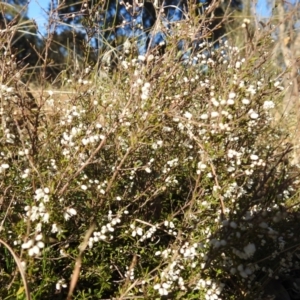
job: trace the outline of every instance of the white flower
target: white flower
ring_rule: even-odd
[[[139,227],[136,229],[138,235],[141,236],[142,236],[143,232],[143,229]]]
[[[158,147],[157,143],[153,143],[152,145],[152,149],[156,150]]]
[[[81,189],[83,190],[87,190],[87,186],[85,185],[81,185]]]
[[[42,219],[43,223],[48,223],[49,221],[50,216],[48,212],[47,212],[43,214]]]
[[[77,211],[73,208],[68,208],[66,212],[65,211],[64,216],[65,220],[69,220],[71,217],[76,215],[77,213]]]
[[[145,56],[141,55],[139,55],[138,58],[140,61],[145,61]]]
[[[211,117],[214,118],[219,116],[219,113],[217,112],[211,112]]]
[[[61,288],[66,288],[67,286],[67,284],[66,284],[64,279],[60,279],[56,284],[56,290],[61,290]]]
[[[40,249],[39,247],[35,245],[36,246],[34,246],[28,250],[28,255],[30,256],[39,255],[40,253]]]
[[[247,90],[249,92],[250,92],[251,95],[255,95],[256,94],[256,90],[254,86],[252,85],[251,84]]]
[[[36,232],[41,232],[42,230],[42,223],[37,223],[36,228]]]
[[[52,233],[56,233],[60,231],[60,229],[55,222],[53,225],[52,223],[52,227],[51,231]]]
[[[30,249],[28,248],[32,247],[33,243],[33,240],[30,240],[25,243],[23,243],[21,247],[23,248],[21,249]]]
[[[158,140],[160,141],[157,141],[157,145],[161,147],[163,145],[163,141],[162,140]]]
[[[42,234],[38,234],[35,238],[36,241],[40,241],[43,237],[43,235]]]
[[[147,58],[147,62],[148,60],[149,62],[153,60],[155,58],[154,55],[150,54]]]
[[[251,243],[248,244],[248,245],[244,247],[244,251],[248,258],[252,256],[253,256],[256,251],[256,249],[255,244]]]
[[[273,101],[265,101],[263,105],[263,109],[266,110],[272,109],[276,106],[275,105]]]
[[[35,192],[36,195],[34,197],[37,201],[42,200],[40,199],[44,198],[45,194],[43,190],[41,189],[37,189]]]
[[[217,107],[221,104],[214,98],[211,99],[213,105],[216,107]]]
[[[201,163],[198,163],[198,168],[203,170],[207,168],[207,165],[203,163],[199,162]]]
[[[166,295],[168,295],[168,291],[167,288],[169,288],[169,285],[165,283],[163,283],[163,285],[158,284],[154,285],[153,289],[154,288],[155,290],[159,290],[158,291],[161,296]]]
[[[254,111],[253,110],[250,114],[250,118],[253,119],[258,119],[259,115],[260,114],[258,114]]]
[[[229,99],[234,99],[236,97],[236,93],[232,92],[230,93],[229,94]]]
[[[208,114],[202,114],[201,116],[200,114],[200,119],[204,120],[208,119]]]
[[[190,120],[192,118],[192,114],[188,112],[185,112],[184,115],[184,117]]]
[[[250,159],[255,161],[259,159],[260,158],[256,155],[252,154],[250,157]]]
[[[134,237],[137,235],[142,236],[143,234],[143,229],[139,227],[137,227],[137,228],[133,230],[132,235]],[[129,226],[132,228],[134,228],[134,225]]]
[[[148,94],[142,94],[141,98],[143,99],[141,100],[147,100],[149,98]]]
[[[43,249],[45,245],[42,241],[38,241],[37,246],[41,249]]]
[[[7,87],[6,91],[9,93],[13,92],[14,90],[14,88],[12,87]]]
[[[250,104],[250,100],[245,98],[243,100],[242,98],[242,102],[245,106],[246,105]]]

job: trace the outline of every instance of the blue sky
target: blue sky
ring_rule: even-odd
[[[30,0],[29,4],[29,8],[28,15],[31,18],[35,19],[35,20],[38,25],[41,32],[45,32],[45,27],[44,25],[47,21],[47,16],[43,10],[47,10],[49,4],[49,0]],[[258,0],[257,11],[258,15],[262,17],[267,17],[270,13],[267,9],[266,5],[267,1],[265,0]]]
[[[35,19],[36,23],[37,23],[39,28],[41,32],[44,32],[45,30],[45,23],[47,23],[47,15],[43,10],[43,9],[47,11],[49,5],[49,1],[47,0],[30,0],[29,4],[29,8],[28,13],[29,18]]]

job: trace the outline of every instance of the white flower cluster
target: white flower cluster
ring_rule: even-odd
[[[139,240],[141,242],[145,241],[147,239],[151,239],[157,230],[158,226],[159,225],[153,225],[155,226],[151,226],[142,236]]]
[[[149,97],[150,92],[150,88],[151,86],[149,82],[146,82],[141,89],[142,91],[141,99],[143,100],[147,100]]]
[[[245,267],[243,266],[245,265],[241,264],[236,268],[238,269],[234,268],[231,268],[230,273],[232,274],[236,274],[237,270],[238,271],[240,276],[243,278],[248,278],[253,272],[251,268],[249,267]]]
[[[42,241],[43,235],[40,233],[36,235],[35,239],[30,239],[26,242],[21,245],[22,249],[24,249],[28,250],[28,255],[31,256],[39,256],[41,253],[41,251],[45,246],[44,242]]]
[[[184,259],[189,259],[193,261],[194,261],[197,256],[197,252],[198,244],[196,243],[192,244],[194,245],[189,245],[189,243],[187,242],[180,248],[179,253],[183,255]]]
[[[9,167],[9,164],[6,163],[2,163],[0,166],[0,173],[4,173],[5,171],[5,170],[9,169],[10,165]]]
[[[244,247],[243,251],[238,250],[234,248],[232,250],[233,253],[240,258],[245,260],[252,257],[256,251],[256,248],[254,243],[249,243],[248,245]]]
[[[89,80],[87,80],[80,78],[79,77],[78,82],[79,84],[88,85],[86,84],[90,84],[93,83]],[[88,72],[87,68],[85,71],[86,72]]]
[[[166,178],[165,180],[166,186],[175,186],[179,183],[178,180],[177,180],[175,175],[171,175],[167,177]]]
[[[159,256],[161,255],[164,259],[165,257],[165,259],[169,257],[170,256],[168,255],[172,253],[172,250],[168,248],[169,249],[166,249],[162,251],[157,251],[155,252],[155,256]],[[174,249],[173,252],[176,252]]]
[[[36,221],[38,220],[44,222],[42,223],[47,223],[49,222],[49,218],[50,216],[46,209],[45,203],[49,202],[49,192],[50,192],[49,188],[45,188],[43,189],[37,189],[35,192],[34,199],[38,202],[39,202],[38,206],[35,205],[31,206],[25,206],[26,216],[28,218],[32,221]]]
[[[99,142],[100,140],[104,140],[106,138],[105,135],[101,134],[100,135],[94,134],[96,135],[92,135],[86,138],[83,138],[82,140],[82,144],[84,145],[93,144]]]
[[[257,166],[263,166],[263,168],[266,164],[263,159],[260,159],[259,156],[255,154],[251,154],[250,157],[251,162],[250,167],[252,169],[253,169]]]
[[[85,113],[85,110],[79,109],[75,106],[73,106],[69,109],[65,109],[64,111],[64,115],[60,121],[61,125],[65,125],[70,124],[72,123],[74,118],[78,118],[83,114]]]
[[[169,161],[167,161],[167,165],[170,167],[176,167],[178,164],[178,160],[180,159],[177,158],[175,158]]]
[[[61,140],[61,145],[63,145],[69,148],[73,148],[73,147],[77,146],[75,141],[74,140],[77,136],[81,134],[81,132],[83,129],[83,125],[81,124],[77,127],[72,127],[70,131],[68,133],[67,131],[63,132]],[[70,153],[69,152],[67,153],[66,151],[62,153],[66,156],[68,156],[66,155]]]
[[[62,288],[67,288],[67,285],[65,279],[60,279],[56,284],[56,290],[60,291]]]
[[[164,226],[168,228],[169,228],[168,231],[169,234],[175,236],[177,235],[177,231],[175,230],[175,226],[173,222],[171,221],[166,221],[168,220],[164,221]]]
[[[245,28],[252,22],[248,19],[246,18],[243,20],[242,27]]]
[[[229,149],[227,153],[227,157],[232,161],[232,159],[234,159],[234,163],[233,164],[239,165],[241,164],[241,160],[243,153],[241,152],[239,152],[233,149]]]
[[[161,140],[158,141],[153,143],[152,145],[152,149],[156,150],[157,149],[162,147],[163,143],[163,141]]]
[[[284,90],[284,87],[280,85],[281,82],[280,81],[276,81],[274,84],[275,87],[280,90]]]
[[[256,110],[250,109],[248,113],[248,115],[249,115],[251,119],[255,120],[259,118],[259,114],[255,111]],[[253,124],[256,125],[256,123]]]
[[[165,174],[169,172],[170,172],[171,168],[178,166],[179,160],[178,158],[174,158],[174,159],[167,161],[167,162],[164,166],[162,170],[163,173]]]
[[[125,267],[127,268],[127,271],[125,273],[125,278],[127,278],[131,280],[134,280],[135,277],[134,272],[134,268]]]
[[[113,218],[112,216],[112,212],[110,210],[108,216],[108,220],[109,222],[107,224],[102,226],[100,231],[97,231],[93,232],[93,236],[89,238],[88,244],[89,248],[92,248],[94,244],[94,243],[98,242],[102,240],[106,240],[108,236],[106,235],[113,232],[114,232],[115,228],[113,227],[115,226],[120,223],[121,223],[121,218],[117,216],[118,217]],[[113,237],[114,236],[110,235],[110,239],[113,239]]]
[[[206,164],[202,162],[198,162],[197,166],[197,170],[196,171],[197,175],[201,174],[207,167],[207,166]]]
[[[166,283],[158,284],[160,283],[156,284],[155,284],[153,288],[158,291],[159,295],[163,296],[167,296],[168,295],[170,291],[170,286],[171,288],[170,284]]]
[[[153,288],[158,291],[159,295],[167,295],[172,291],[172,287],[176,284],[178,285],[181,290],[186,290],[186,287],[185,287],[183,278],[180,275],[182,269],[183,271],[184,267],[175,260],[169,264],[167,268],[164,269],[161,273],[161,283],[159,283],[155,284]]]
[[[12,87],[10,87],[6,85],[1,84],[0,87],[1,96],[5,95],[6,93],[9,94],[13,93],[14,92],[14,88]]]
[[[272,101],[265,101],[263,104],[263,109],[265,110],[269,110],[274,108],[275,106],[274,102]]]
[[[98,183],[97,188],[99,190],[100,194],[104,195],[105,194],[105,190],[107,185],[107,180],[106,180],[101,183],[100,184],[98,180],[96,181],[95,179],[95,183]]]
[[[72,217],[76,215],[77,215],[77,211],[73,208],[69,207],[69,209],[68,207],[64,213],[64,219],[67,221]]]
[[[138,236],[142,236],[143,234],[143,229],[140,227],[136,227],[135,224],[131,224],[130,227],[132,230],[132,234],[131,232],[132,237],[134,237],[138,235]]]
[[[192,114],[190,112],[186,111],[184,114],[184,117],[189,120],[192,119]]]
[[[4,135],[6,139],[5,141],[7,142],[5,143],[14,144],[16,136],[13,134],[9,128],[5,128],[3,131]]]
[[[172,250],[169,248],[162,251],[157,251],[154,256],[161,256],[165,260],[171,260],[167,265],[160,273],[161,282],[154,285],[154,289],[158,291],[159,295],[168,295],[176,285],[183,291],[186,290],[184,279],[181,274],[185,270],[187,265],[191,268],[195,268],[200,261],[202,261],[201,265],[202,269],[204,267],[207,256],[204,252],[199,252],[200,249],[204,249],[207,245],[195,243],[191,244],[189,242],[185,242],[178,250],[174,249]],[[199,279],[199,281],[196,285],[195,290],[203,290],[207,295],[211,295],[214,297],[213,295],[220,295],[222,290],[223,286],[222,284],[218,285],[215,283],[207,282],[209,289],[206,285],[202,286],[203,281]],[[165,221],[164,224],[167,227],[174,227],[173,222]],[[220,299],[217,297],[215,298],[204,298],[207,299]]]
[[[61,227],[59,226],[55,223],[53,223],[52,226],[51,232],[54,233],[58,233],[59,235],[62,231]]]
[[[22,173],[21,178],[24,178],[22,179],[28,178],[28,177],[30,174],[30,169],[26,168],[23,172],[23,175]]]
[[[235,182],[232,182],[228,187],[225,192],[224,191],[223,197],[227,199],[231,199],[232,202],[234,202],[240,198],[241,196],[245,195],[246,192],[244,188],[240,186]]]
[[[208,42],[203,42],[196,46],[200,47],[199,48],[204,50],[205,51],[197,51],[194,56],[187,58],[184,57],[184,64],[193,65],[199,64],[201,67],[203,72],[207,71],[210,65],[212,67],[216,65],[217,62],[225,64],[229,63],[228,62],[228,58],[227,53],[225,49],[228,48],[232,48],[228,45],[227,41],[219,40],[220,45],[220,49],[216,49],[212,50],[213,49],[213,44]],[[212,49],[208,51],[205,49]]]
[[[225,285],[222,283],[217,283],[210,279],[204,280],[205,279],[200,279],[197,283],[195,288],[193,289],[198,290],[204,290],[205,292],[205,300],[219,300],[223,299],[220,297],[220,295]]]

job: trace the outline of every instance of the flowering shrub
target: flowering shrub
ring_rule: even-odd
[[[157,52],[164,52],[168,42],[168,37],[173,36],[177,41],[177,48],[181,60],[186,63],[191,62],[194,64],[198,64],[198,58],[193,56],[200,52],[203,57],[208,59],[211,49],[219,48],[219,38],[224,38],[225,30],[222,19],[224,12],[220,6],[215,2],[210,0],[207,1],[199,0],[192,4],[185,0],[166,0],[158,2],[133,3],[133,1],[110,0],[105,2],[102,9],[96,13],[100,15],[98,34],[98,40],[99,47],[104,53],[104,61],[110,64],[111,54],[123,50],[128,54],[133,47],[142,61],[152,50],[160,50]],[[231,7],[241,9],[241,1],[229,1]],[[185,38],[181,38],[185,30]],[[136,47],[132,46],[136,42]]]
[[[298,170],[289,161],[290,146],[286,141],[286,132],[276,124],[274,111],[284,91],[269,65],[270,58],[267,52],[252,52],[252,59],[245,59],[238,49],[224,41],[206,62],[212,67],[205,76],[198,67],[185,68],[181,63],[174,63],[177,54],[172,49],[160,60],[146,62],[146,67],[128,56],[112,76],[99,76],[89,69],[83,71],[79,78],[64,78],[69,90],[74,92],[63,102],[57,94],[42,88],[38,97],[33,100],[19,80],[24,70],[16,66],[13,55],[3,51],[0,62],[3,73],[0,93],[2,124],[0,134],[1,149],[0,164],[1,196],[1,238],[9,244],[20,259],[32,297],[39,299],[64,299],[72,294],[78,299],[136,298],[161,299],[261,299],[264,293],[272,294],[269,287],[273,280],[280,280],[285,291],[291,295],[297,293],[296,287],[286,288],[287,282],[299,268],[298,206],[295,200],[298,189]],[[1,248],[1,295],[8,298],[24,296],[23,282],[16,275],[14,262],[5,249]]]

